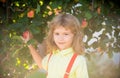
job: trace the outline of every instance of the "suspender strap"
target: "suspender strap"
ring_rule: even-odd
[[[64,75],[64,78],[68,78],[69,74],[70,71],[75,60],[78,54],[74,53],[67,67],[66,71]],[[52,54],[51,52],[48,58],[48,64],[49,62],[49,61],[52,55]],[[47,74],[48,74],[48,73],[47,72]]]
[[[49,61],[52,55],[52,53],[50,53],[49,57],[48,56],[47,65],[48,65]],[[47,70],[48,70],[48,66],[47,66]]]
[[[52,55],[52,53],[50,53],[50,54],[47,61],[47,69],[48,71],[48,64],[50,59]],[[47,71],[46,76],[48,75],[48,73]]]
[[[76,52],[75,55],[74,53],[69,63],[65,73],[64,76],[64,78],[68,78],[69,74],[70,71],[75,60],[77,56]]]
[[[49,62],[49,61],[52,55],[52,54],[51,52],[48,58],[48,64]]]

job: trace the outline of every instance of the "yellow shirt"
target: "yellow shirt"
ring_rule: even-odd
[[[68,48],[68,49],[60,51],[58,50],[54,52],[53,53],[49,61],[49,64],[48,61],[49,54],[43,59],[42,64],[43,68],[49,72],[48,73],[47,78],[64,78],[64,75],[65,73],[70,60],[71,60],[73,54],[73,50],[72,48]],[[88,78],[88,74],[86,62],[85,57],[81,55],[78,55],[74,62],[70,72],[69,74],[69,78]],[[48,70],[47,69],[48,66]]]

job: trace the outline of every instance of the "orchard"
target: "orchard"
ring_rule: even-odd
[[[52,18],[56,15],[60,13],[69,13],[75,15],[79,20],[81,24],[81,27],[84,33],[84,38],[83,40],[85,44],[86,60],[87,58],[88,67],[90,78],[119,78],[120,76],[119,74],[120,70],[120,9],[119,2],[116,1],[118,0],[29,0],[31,1],[25,0],[0,0],[0,78],[46,78],[43,76],[45,75],[40,73],[39,70],[36,64],[33,60],[30,54],[28,49],[22,40],[21,37],[22,35],[25,39],[29,30],[33,35],[33,39],[37,41],[33,44],[37,49],[37,45],[42,42],[46,35],[47,29],[48,31],[48,27],[47,25]]]

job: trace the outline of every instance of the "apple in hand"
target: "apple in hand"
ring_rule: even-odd
[[[23,31],[22,37],[25,39],[27,39],[28,35],[29,35],[29,31],[25,31],[24,33]]]

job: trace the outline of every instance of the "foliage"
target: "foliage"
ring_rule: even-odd
[[[33,34],[35,39],[40,43],[41,43],[45,36],[47,29],[48,29],[47,24],[52,18],[54,16],[61,12],[66,13],[70,13],[78,17],[79,20],[81,21],[85,19],[87,24],[85,24],[87,25],[82,27],[85,34],[84,40],[87,54],[87,57],[90,57],[90,53],[98,52],[102,53],[106,52],[110,58],[111,56],[112,58],[113,52],[120,52],[119,50],[120,46],[120,32],[119,34],[120,28],[120,11],[119,6],[112,1],[107,1],[103,0],[99,1],[91,0],[44,0],[29,0],[31,1],[25,0],[13,0],[2,2],[2,0],[1,0],[1,4],[3,5],[0,11],[1,14],[0,19],[0,47],[0,78],[24,78],[26,72],[30,71],[37,68],[38,67],[34,64],[30,54],[29,53],[28,49],[22,41],[20,37],[25,30],[30,30]],[[29,16],[28,13],[33,10],[33,16]],[[5,12],[4,8],[6,8],[7,12]],[[96,36],[96,33],[100,33],[98,34]]]

